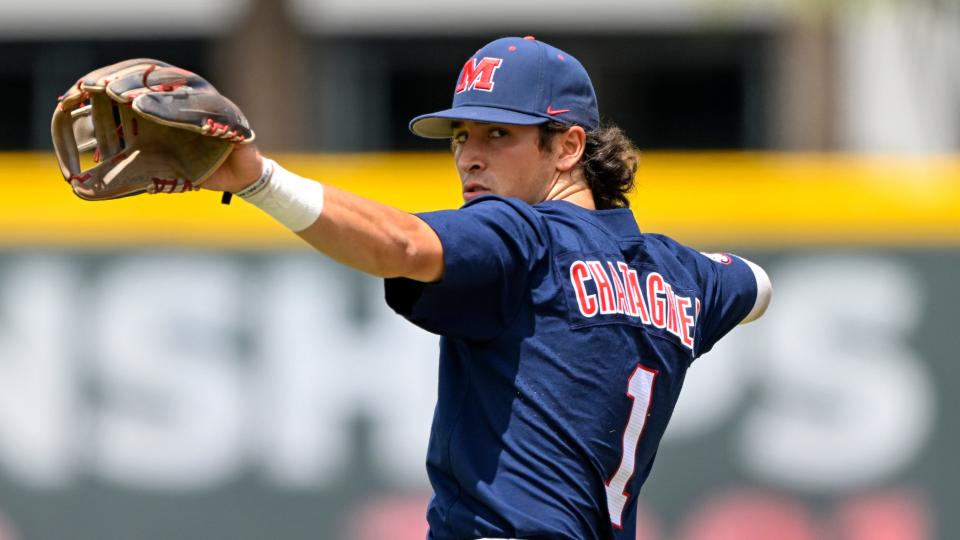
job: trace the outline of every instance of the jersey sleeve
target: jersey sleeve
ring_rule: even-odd
[[[695,355],[699,356],[711,350],[714,344],[745,319],[755,306],[758,294],[758,285],[756,275],[746,260],[735,255],[724,253],[702,253],[681,245],[679,255],[687,267],[692,269],[701,292],[701,303],[697,320],[697,331],[694,342]]]
[[[404,278],[385,279],[386,301],[391,308],[418,326],[430,332],[451,337],[476,340],[491,340],[504,331],[514,319],[529,288],[530,272],[545,258],[546,248],[545,226],[533,208],[520,201],[492,196],[486,196],[474,200],[460,209],[416,214],[436,232],[443,246],[444,271],[440,281],[427,284]]]

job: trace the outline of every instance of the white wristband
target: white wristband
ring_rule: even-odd
[[[324,193],[322,184],[299,176],[283,168],[273,160],[264,157],[261,177],[247,188],[237,193],[240,197],[261,209],[285,226],[295,232],[300,232],[314,223],[323,211]]]

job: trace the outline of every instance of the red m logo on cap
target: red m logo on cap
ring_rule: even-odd
[[[495,72],[501,65],[503,60],[499,58],[485,57],[478,62],[475,58],[472,58],[465,63],[456,87],[456,94],[475,89],[488,92],[492,91],[494,86],[493,77]]]

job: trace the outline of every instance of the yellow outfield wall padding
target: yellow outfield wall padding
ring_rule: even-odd
[[[631,203],[643,231],[664,233],[691,244],[710,248],[735,247],[771,248],[813,246],[960,246],[960,156],[937,157],[711,153],[644,153]],[[306,247],[297,237],[248,204],[235,198],[232,206],[219,205],[219,193],[204,191],[175,195],[145,195],[106,202],[88,202],[75,197],[60,175],[54,155],[43,153],[0,153],[0,180],[4,189],[0,202],[0,246],[86,248],[179,246],[183,247],[256,249]],[[289,170],[410,211],[456,208],[461,204],[459,185],[450,154],[411,154],[274,155]]]

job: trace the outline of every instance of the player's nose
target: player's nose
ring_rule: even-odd
[[[473,173],[481,171],[485,168],[486,161],[479,144],[467,140],[459,146],[456,156],[456,164],[461,175],[469,173]]]

